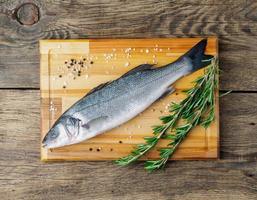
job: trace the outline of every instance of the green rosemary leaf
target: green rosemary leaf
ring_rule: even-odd
[[[149,144],[151,144],[157,142],[158,138],[154,137],[144,137],[144,140]]]
[[[153,126],[153,133],[156,134],[160,133],[161,132],[165,129],[165,126],[163,125],[159,125],[157,126]]]
[[[226,96],[227,95],[231,93],[233,91],[231,90],[228,91],[224,93],[220,93],[219,96],[220,97]]]
[[[170,148],[162,148],[164,149],[160,149],[160,157],[163,158],[167,158],[165,157],[169,156],[170,152],[171,154],[172,149]]]
[[[165,139],[169,139],[172,140],[176,138],[176,136],[172,134],[166,134],[161,138]]]
[[[161,116],[159,119],[165,124],[172,120],[174,117],[173,115],[168,115],[166,116]]]
[[[198,84],[202,82],[204,78],[205,77],[201,76],[197,78],[192,82]]]
[[[211,109],[208,115],[205,119],[201,121],[201,126],[205,127],[203,128],[208,128],[212,122],[212,120],[213,122],[215,117],[214,108],[211,108]]]
[[[168,111],[173,112],[179,110],[181,107],[182,106],[178,103],[172,102],[170,108],[170,110]]]
[[[189,95],[190,95],[194,92],[195,88],[190,88],[192,89],[183,90],[183,92],[184,92]]]

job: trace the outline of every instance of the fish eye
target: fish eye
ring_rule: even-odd
[[[52,131],[51,138],[55,139],[56,138],[58,137],[59,133],[56,131]]]

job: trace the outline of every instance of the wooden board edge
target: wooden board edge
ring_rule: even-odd
[[[123,40],[129,40],[127,41],[134,40],[143,40],[147,41],[156,40],[190,40],[194,39],[199,40],[201,39],[214,40],[217,44],[218,38],[217,36],[209,36],[207,37],[190,37],[192,38],[184,37],[178,38],[174,37],[160,38],[123,38],[97,38],[79,39],[45,39],[39,40],[40,51],[40,55],[41,54],[45,53],[45,50],[43,50],[43,46],[46,44],[53,43],[53,44],[64,43],[73,43],[79,42],[79,43],[83,42],[88,43],[86,42],[100,41],[102,42],[112,40],[120,41]]]
[[[98,162],[110,161],[114,161],[118,159],[119,158],[110,158],[96,159],[92,159],[86,158],[88,159],[83,159],[79,158],[79,159],[74,158],[56,159],[53,158],[49,159],[47,157],[45,158],[41,158],[41,162],[46,163],[59,162],[63,161],[72,162],[89,161]],[[169,161],[181,161],[185,160],[190,161],[202,161],[207,160],[205,161],[212,160],[217,160],[217,157],[210,157],[206,158],[202,157],[186,157],[184,158],[170,158]],[[149,160],[148,158],[141,158],[137,161],[145,161]],[[158,160],[157,159],[157,158],[153,159],[150,160]]]
[[[213,35],[215,36],[199,37],[178,37],[180,38],[173,37],[169,37],[157,38],[159,37],[147,38],[141,37],[131,38],[127,37],[129,38],[124,37],[122,38],[93,38],[93,37],[85,39],[42,39],[38,41],[41,43],[47,43],[51,42],[55,43],[62,42],[90,42],[90,40],[104,41],[111,40],[146,40],[171,40],[173,39],[178,40],[182,40],[189,39],[187,40],[198,39],[212,39],[217,40],[218,38],[218,36],[217,36]]]
[[[217,115],[216,113],[217,119],[216,118],[217,122],[217,159],[220,160],[220,113],[219,96],[219,91],[220,87],[219,82],[220,84],[219,80],[219,76],[218,79],[218,85],[216,97],[216,109]],[[219,44],[218,37],[216,37],[216,51],[217,59],[219,59]]]
[[[48,94],[43,94],[43,89],[42,91],[43,84],[41,76],[40,77],[40,141],[39,145],[40,151],[40,157],[41,161],[46,160],[48,159],[47,152],[47,151],[42,148],[41,143],[41,142],[43,138],[43,126],[45,126],[45,124],[43,122],[43,114],[44,110],[42,105],[43,105],[42,99],[43,95],[46,97],[48,96],[48,100],[49,98],[49,89],[50,89],[49,85],[49,81],[47,81]],[[40,50],[40,73],[41,75],[44,67],[45,67],[42,62],[43,55],[45,57],[47,57],[47,68],[43,70],[47,70],[48,75],[49,73],[49,55],[47,54],[43,54],[42,55],[41,50],[43,44],[40,40],[39,46]]]

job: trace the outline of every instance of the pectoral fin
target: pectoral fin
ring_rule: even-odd
[[[95,125],[100,124],[107,120],[108,118],[108,116],[100,116],[98,117],[93,119],[84,124],[82,124],[82,127],[88,129],[89,129]]]

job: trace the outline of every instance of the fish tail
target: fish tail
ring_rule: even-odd
[[[211,64],[211,61],[213,57],[212,55],[208,55],[204,54],[207,44],[207,39],[204,39],[199,42],[184,55],[188,57],[191,59],[191,60],[193,64],[191,71],[192,72],[196,71],[202,68]]]

